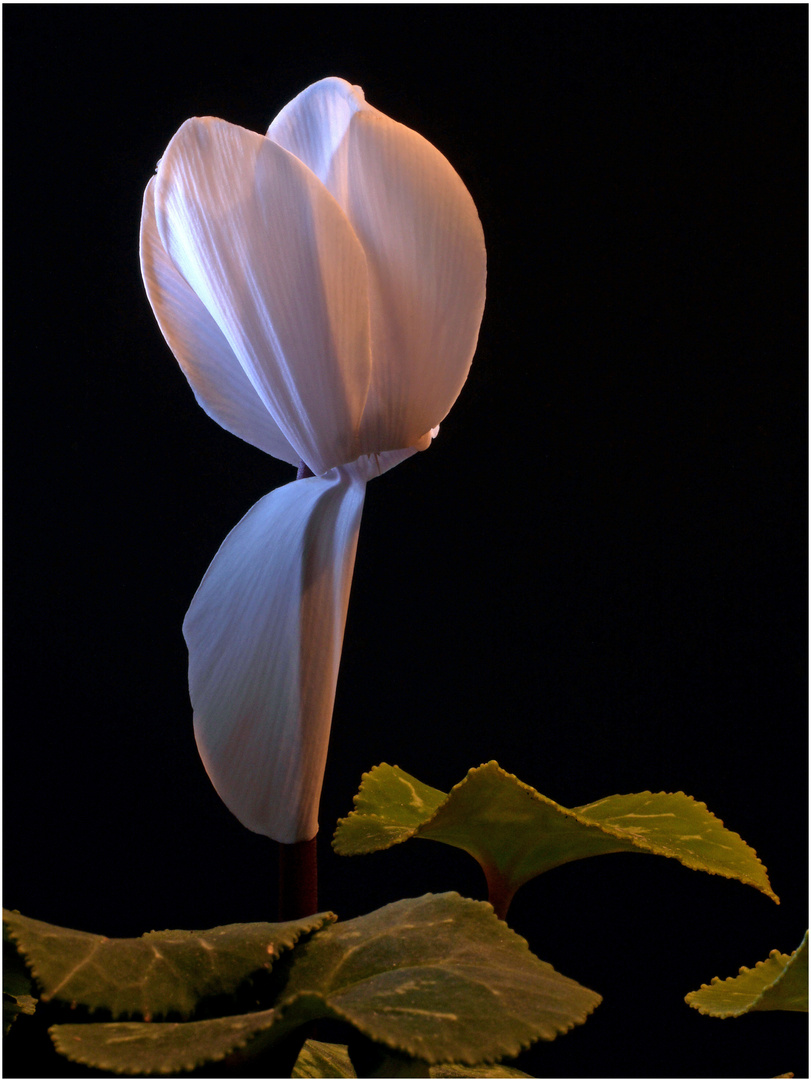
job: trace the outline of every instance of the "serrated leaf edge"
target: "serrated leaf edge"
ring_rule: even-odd
[[[53,1000],[53,994],[44,989],[44,982],[33,962],[27,955],[17,933],[5,920],[6,909],[4,909],[3,925],[8,938],[15,946],[41,991],[40,998],[43,1002],[47,1003]],[[152,1023],[153,1014],[148,1015],[125,1011],[113,1013],[101,1005],[88,1005],[76,1001],[68,1003],[72,1006],[80,1005],[90,1015],[94,1015],[98,1010],[111,1012],[112,1022],[139,1022]],[[276,956],[277,960],[285,953],[290,951],[300,944],[302,936],[307,935],[311,936],[337,921],[337,914],[328,911],[317,913],[325,918],[320,926],[311,928],[303,927],[298,928],[295,939]],[[43,924],[70,933],[85,936],[91,939],[98,939],[100,943],[111,941],[140,941],[156,931],[149,931],[137,938],[114,938],[50,924]],[[153,1017],[163,1017],[169,1014],[169,1010],[165,1013],[156,1011]],[[142,1021],[127,1019],[142,1015]],[[181,1022],[195,1022],[186,1017]],[[21,915],[22,913],[16,910],[9,913]],[[91,953],[82,963],[90,959]],[[55,999],[67,1003],[66,999]],[[174,931],[161,931],[160,934]],[[251,978],[250,974],[245,981]],[[189,1016],[194,1016],[194,1011]],[[221,929],[217,927],[209,929]]]
[[[109,1023],[53,1025],[47,1030],[58,1053],[72,1061],[97,1069],[101,1068],[114,1072],[119,1075],[143,1075],[166,1074],[180,1071],[191,1072],[205,1064],[220,1062],[237,1051],[244,1049],[251,1042],[272,1028],[281,1017],[273,1019],[268,1027],[236,1036],[236,1041],[226,1049],[211,1056],[206,1056],[189,1065],[183,1065],[160,1068],[153,1073],[144,1073],[142,1069],[132,1070],[107,1064],[101,1066],[96,1062],[62,1046],[56,1040],[68,1030],[81,1030],[94,1027],[120,1026],[124,1024],[132,1026],[148,1026],[153,1029],[163,1026],[175,1028],[197,1023],[207,1023],[209,1020],[166,1022],[133,1021],[114,1021]],[[274,1008],[244,1015],[259,1015],[263,1012],[274,1013]]]
[[[606,825],[600,825],[604,830],[617,837],[627,839],[643,852],[657,855],[662,857],[675,859],[687,868],[715,876],[719,876],[732,880],[737,880],[750,885],[780,905],[779,897],[772,890],[768,875],[767,869],[753,847],[744,840],[740,834],[727,827],[722,819],[709,809],[705,803],[682,791],[672,792],[653,792],[646,790],[629,794],[655,797],[659,795],[668,796],[682,796],[697,807],[704,811],[728,833],[743,844],[763,871],[767,884],[766,889],[752,880],[744,882],[736,875],[698,865],[692,865],[690,861],[685,861],[677,855],[658,851],[651,851],[641,839],[624,834],[621,827]],[[595,802],[575,809],[578,813],[616,796],[607,796]]]
[[[517,1048],[505,1050],[495,1057],[473,1058],[448,1058],[425,1056],[424,1050],[420,1050],[420,1057],[430,1065],[457,1064],[472,1066],[483,1064],[497,1064],[505,1058],[512,1058],[539,1041],[549,1042],[583,1024],[602,1002],[602,996],[557,971],[554,966],[536,956],[532,951],[527,940],[511,928],[502,923],[512,938],[516,939],[521,951],[550,968],[557,975],[572,982],[595,997],[594,1005],[582,1009],[574,1019],[559,1028],[551,1038],[538,1035],[525,1041],[517,1040]],[[324,1008],[324,1016],[344,1021],[370,1039],[398,1052],[413,1056],[410,1049],[396,1040],[383,1037],[374,1037],[360,1028],[356,1021],[334,1004],[320,991],[303,990],[279,1003],[279,1019],[284,1020],[289,1009],[303,999],[317,1001]],[[427,893],[417,899],[448,895],[489,910],[495,916],[493,906],[489,902],[462,897],[455,890],[444,894]]]
[[[737,974],[723,979],[718,976],[714,976],[709,984],[701,984],[698,990],[692,991],[685,996],[685,1002],[701,1014],[715,1018],[732,1018],[743,1015],[754,1010],[755,1006],[763,999],[765,994],[775,988],[784,978],[791,964],[806,942],[808,937],[807,930],[803,940],[791,954],[784,954],[775,949],[770,951],[769,955],[766,960],[757,961],[754,967],[741,966]],[[728,1011],[722,1015],[708,1007],[693,1003],[692,999],[702,991],[711,990],[715,987],[734,982],[741,976],[749,974],[775,960],[782,962],[782,969],[772,982],[765,986],[761,992],[739,1011]]]
[[[780,900],[771,887],[767,870],[754,849],[737,833],[725,826],[723,820],[709,810],[706,804],[683,792],[652,792],[648,790],[628,794],[646,796],[682,796],[704,811],[724,829],[743,844],[763,871],[766,882],[766,888],[754,881],[743,881],[739,876],[686,861],[675,854],[654,850],[641,838],[630,834],[620,827],[593,821],[583,816],[582,812],[616,796],[610,795],[592,803],[574,808],[564,807],[502,768],[494,759],[479,766],[470,768],[463,779],[453,786],[443,802],[422,822],[415,826],[402,826],[402,834],[394,838],[388,844],[360,854],[389,849],[412,838],[433,839],[419,834],[428,828],[447,805],[454,793],[469,781],[473,774],[485,769],[495,770],[503,777],[512,781],[526,794],[564,817],[575,820],[578,824],[631,844],[641,853],[654,855],[675,860],[686,868],[750,885],[780,905]],[[338,854],[344,854],[337,839],[337,829],[356,815],[382,822],[386,820],[379,814],[365,813],[355,809],[345,818],[339,819],[332,845]],[[360,788],[352,799],[356,807],[361,796],[364,782],[381,768],[400,768],[381,763],[362,775]]]
[[[538,1035],[525,1039],[516,1039],[509,1049],[505,1049],[496,1056],[476,1057],[469,1055],[451,1058],[433,1055],[427,1047],[421,1048],[419,1057],[430,1065],[458,1064],[469,1066],[497,1064],[508,1058],[512,1058],[539,1041],[550,1042],[556,1038],[583,1024],[603,1000],[598,994],[599,1000],[565,1025],[561,1025],[551,1038]],[[324,1017],[347,1023],[371,1041],[408,1056],[415,1056],[410,1048],[394,1038],[383,1035],[371,1035],[360,1027],[356,1021],[345,1011],[327,1001],[321,993],[309,991],[301,991],[284,1003],[280,1010],[283,1019],[288,1009],[302,999],[317,998],[324,1010]]]
[[[345,824],[355,817],[361,816],[365,819],[370,819],[381,822],[386,820],[382,815],[363,811],[357,808],[364,797],[363,787],[366,782],[372,780],[375,774],[383,769],[399,769],[403,772],[407,772],[397,765],[389,765],[386,761],[372,767],[368,772],[362,773],[359,787],[353,798],[353,809],[346,817],[338,819],[331,844],[337,854],[347,855],[372,853],[381,850],[386,850],[413,837],[415,833],[426,822],[414,827],[402,826],[401,830],[402,834],[394,838],[385,848],[377,847],[367,852],[341,852],[338,834],[340,826]],[[431,819],[445,803],[450,796],[447,794],[445,800],[427,820]],[[440,794],[445,794],[439,789],[433,789]]]

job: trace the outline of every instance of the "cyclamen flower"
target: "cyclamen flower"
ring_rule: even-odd
[[[184,621],[195,735],[202,760],[218,793],[245,827],[286,843],[314,837],[361,513],[367,481],[428,445],[462,388],[475,349],[485,297],[485,250],[481,226],[471,197],[448,161],[424,138],[366,104],[361,89],[331,77],[309,87],[283,109],[264,136],[214,118],[189,119],[174,136],[145,192],[141,228],[141,263],[147,294],[163,333],[203,409],[226,429],[281,460],[306,464],[315,476],[289,483],[260,500],[230,533],[210,565]]]

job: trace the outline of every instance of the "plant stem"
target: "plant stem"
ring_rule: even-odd
[[[318,909],[317,886],[317,859],[316,836],[310,840],[289,844],[279,844],[279,920],[284,921],[300,919],[316,913]]]
[[[279,843],[279,882],[278,909],[280,922],[303,918],[317,912],[317,866],[316,837],[310,840],[289,844]],[[296,480],[300,480],[314,475],[303,459],[298,467]]]
[[[309,840],[289,844],[279,843],[279,921],[284,922],[301,919],[318,912],[317,883],[317,836]],[[266,1071],[255,1074],[259,1076],[290,1076],[306,1039],[316,1037],[314,1022],[310,1021],[292,1032],[261,1060]]]
[[[496,914],[501,921],[506,921],[506,916],[515,891],[513,888],[509,887],[503,877],[493,868],[483,865],[488,888],[488,900],[492,905]]]

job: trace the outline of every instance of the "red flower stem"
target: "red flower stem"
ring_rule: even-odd
[[[279,894],[278,898],[279,920],[284,921],[299,919],[314,914],[318,911],[317,898],[317,867],[316,838],[291,844],[279,843]],[[296,479],[300,480],[314,475],[305,462],[301,461],[298,467]]]
[[[278,905],[280,922],[303,918],[318,912],[317,889],[317,861],[316,838],[313,839],[289,844],[279,843],[279,894]],[[301,461],[298,467],[296,480],[300,480],[314,475],[305,462]]]
[[[283,922],[303,918],[318,912],[317,884],[317,861],[316,836],[310,840],[289,844],[279,843],[279,920]]]

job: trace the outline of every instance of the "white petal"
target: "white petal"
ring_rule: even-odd
[[[349,217],[363,245],[369,269],[373,365],[372,380],[361,432],[362,447],[411,445],[444,419],[464,385],[476,346],[485,298],[486,257],[482,229],[472,198],[446,159],[421,136],[375,111],[363,111],[354,116],[349,144]]]
[[[155,195],[156,220],[163,246],[177,268],[214,318],[256,390],[291,445],[317,475],[359,456],[358,430],[370,379],[369,310],[365,255],[343,212],[314,174],[295,157],[265,137],[213,118],[188,120],[175,135],[159,165]]]
[[[329,189],[342,207],[346,207],[346,137],[353,115],[360,110],[371,108],[365,102],[363,91],[340,78],[330,77],[311,85],[284,107],[271,124],[267,133],[269,138],[283,146],[306,164]]]
[[[275,490],[255,505],[227,537],[205,575],[186,616],[183,629],[190,655],[189,678],[197,745],[210,778],[227,806],[247,828],[286,843],[312,838],[315,833],[347,607],[366,483],[352,467],[332,470],[325,476],[299,480]]]
[[[312,85],[285,108],[269,129],[269,135],[296,154],[321,178],[345,210],[367,256],[370,277],[373,371],[361,436],[364,452],[411,445],[446,416],[464,383],[475,348],[484,304],[486,265],[483,231],[473,202],[462,181],[442,154],[422,137],[365,103],[360,89],[338,79],[328,79]]]
[[[241,367],[233,351],[209,312],[175,267],[163,248],[158,232],[154,212],[154,194],[155,180],[153,176],[145,191],[141,223],[140,250],[142,272],[147,294],[160,327],[199,403],[206,413],[226,429],[279,459],[298,465],[299,456],[281,432]]]
[[[425,445],[373,453],[369,455],[363,455],[354,462],[344,467],[347,473],[359,480],[366,482],[381,475],[415,454],[421,449],[425,449],[430,443],[430,432]]]

